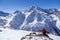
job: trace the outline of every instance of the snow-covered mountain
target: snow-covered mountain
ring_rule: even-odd
[[[46,29],[48,32],[56,35],[60,35],[60,11],[59,10],[55,8],[45,9],[38,7],[36,7],[32,6],[31,8],[26,10],[27,11],[22,12],[20,11],[16,11],[12,14],[1,12],[0,13],[1,13],[0,18],[1,19],[0,26],[8,27],[14,29],[18,29],[30,31],[38,32],[42,29]],[[4,13],[4,14],[3,15],[3,13]]]
[[[7,17],[8,18],[10,14],[2,11],[0,11],[0,26],[2,26],[6,25],[7,21]]]
[[[23,12],[17,11],[13,14],[16,14],[12,21],[10,23],[10,27],[16,29],[20,29],[20,27],[23,23],[25,18],[25,15],[23,14],[21,13]]]
[[[60,28],[59,30],[60,26],[60,23],[58,26],[58,24],[60,21],[58,20],[60,20],[57,15],[59,15],[58,11],[59,12],[58,10],[54,8],[55,9],[44,9],[37,7],[33,7],[31,8],[27,11],[24,13],[26,13],[26,17],[24,22],[22,26],[21,25],[20,29],[31,31],[36,31],[34,32],[38,31],[38,33],[41,29],[45,29],[49,32],[56,35],[56,34],[60,35]],[[59,22],[58,23],[58,21],[59,21]]]

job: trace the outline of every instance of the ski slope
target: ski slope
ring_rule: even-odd
[[[29,34],[30,33],[32,32],[21,30],[15,30],[7,28],[3,29],[5,28],[0,28],[0,30],[2,30],[0,33],[0,40],[21,40],[22,36],[23,38],[24,36]],[[51,34],[48,34],[52,39],[56,40],[60,40],[60,36],[56,36]],[[40,38],[36,37],[34,38],[31,39],[33,40],[37,40],[35,39],[40,40],[42,40]]]

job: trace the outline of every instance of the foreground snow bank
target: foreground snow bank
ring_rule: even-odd
[[[20,31],[16,30],[6,29],[0,29],[4,31],[0,32],[0,40],[20,40],[20,38],[28,34],[28,32],[27,31],[23,31],[19,30]]]
[[[31,32],[20,30],[14,30],[7,28],[6,29],[0,28],[1,31],[2,29],[2,32],[0,32],[0,40],[19,40],[26,35],[28,35],[30,32],[31,34]],[[48,35],[55,40],[60,40],[60,36],[55,36],[51,34]],[[38,40],[40,40],[40,39],[36,37]],[[34,40],[33,38],[32,40]]]

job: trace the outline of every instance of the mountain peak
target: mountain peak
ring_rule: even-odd
[[[38,11],[36,10],[40,11],[44,11],[45,9],[35,6],[31,6],[28,11],[29,12],[31,12],[33,10]]]
[[[22,12],[18,10],[13,13],[15,14],[22,13]]]

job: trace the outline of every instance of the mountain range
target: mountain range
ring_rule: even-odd
[[[58,9],[54,8],[45,9],[38,7],[32,6],[32,7],[22,12],[20,11],[14,11],[16,12],[9,14],[11,13],[6,13],[2,11],[0,11],[0,27],[7,28],[7,27],[12,29],[19,30],[24,30],[36,32],[40,32],[40,30],[45,29],[50,33],[57,35],[60,35],[60,11]]]

